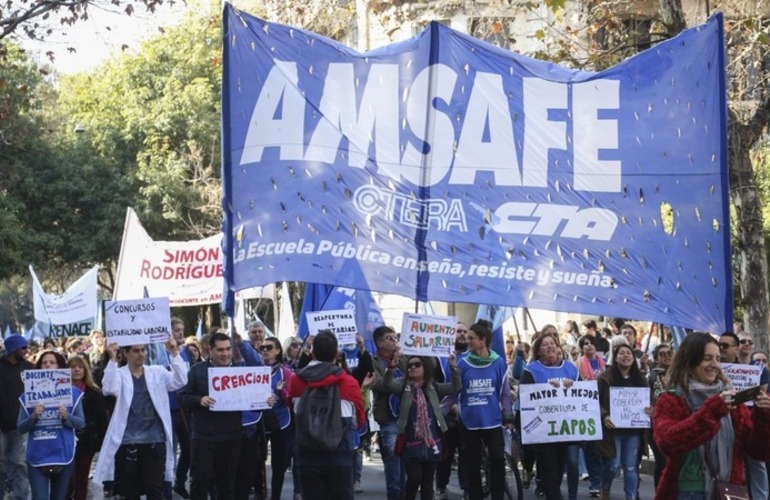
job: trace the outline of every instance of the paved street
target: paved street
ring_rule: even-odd
[[[386,490],[383,466],[378,453],[373,455],[371,461],[364,463],[362,475],[362,484],[364,492],[356,494],[355,499],[360,500],[384,500],[386,496]],[[640,493],[640,500],[653,500],[654,492],[652,476],[641,474]],[[462,500],[462,493],[457,482],[456,472],[453,470],[452,479],[448,489],[449,497],[452,500]],[[286,476],[283,490],[281,496],[281,500],[293,500],[292,477],[290,471]],[[618,477],[613,483],[611,500],[623,500],[622,477]],[[578,499],[589,499],[587,481],[581,481],[579,486]],[[104,498],[102,492],[91,483],[91,487],[89,491],[89,500],[98,500]],[[530,490],[525,490],[522,500],[536,500],[534,493],[534,485]],[[562,484],[562,494],[567,500],[566,477]],[[174,493],[174,500],[181,500],[179,496]],[[268,463],[268,480],[270,476],[269,461]],[[316,500],[311,497],[304,500]]]

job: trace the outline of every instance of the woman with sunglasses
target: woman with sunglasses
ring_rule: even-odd
[[[271,487],[271,499],[276,500],[280,499],[286,471],[290,463],[290,459],[293,453],[294,437],[291,412],[288,405],[288,391],[293,373],[284,363],[281,342],[275,337],[267,337],[259,348],[265,365],[271,368],[271,386],[277,400],[270,410],[263,411],[263,421],[271,449],[271,466],[272,470]]]
[[[451,382],[438,384],[434,379],[436,365],[433,358],[414,356],[409,356],[407,366],[407,376],[403,378],[394,378],[394,370],[386,370],[384,383],[388,392],[400,395],[400,411],[397,424],[399,435],[397,446],[406,467],[406,499],[411,500],[415,499],[419,488],[421,500],[433,500],[433,486],[436,467],[443,457],[443,433],[447,431],[448,427],[440,409],[440,401],[443,397],[457,394],[461,388],[460,374],[456,367],[454,354],[449,359]]]

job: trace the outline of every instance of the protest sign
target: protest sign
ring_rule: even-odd
[[[41,404],[46,407],[57,407],[61,405],[68,407],[72,405],[72,394],[71,373],[71,369],[46,369],[44,370],[26,370],[22,372],[24,384],[24,400],[27,408],[33,408],[39,404]]]
[[[332,331],[335,335],[340,346],[356,344],[356,338],[357,330],[355,314],[355,309],[346,309],[311,312],[306,313],[309,335],[316,335],[320,330],[327,329]]]
[[[571,388],[555,387],[551,383],[535,384],[521,384],[519,390],[522,436],[522,444],[559,442],[592,441],[602,439],[602,432],[598,390],[596,381],[573,382]]]
[[[270,367],[209,367],[208,375],[209,396],[213,398],[216,402],[209,408],[213,411],[235,411],[268,409],[267,400],[272,393]]]
[[[721,368],[724,374],[733,384],[735,390],[739,391],[760,385],[760,378],[763,368],[760,366],[734,363],[722,363]],[[753,406],[753,401],[748,401],[744,403],[748,406]]]
[[[610,387],[610,417],[613,423],[616,428],[650,428],[650,417],[645,412],[645,408],[650,407],[650,391],[649,387]]]
[[[402,323],[400,342],[401,352],[408,355],[448,357],[454,348],[454,339],[456,326],[458,321],[456,317],[423,315],[412,313],[404,313]]]
[[[167,341],[170,337],[170,311],[168,297],[120,301],[105,301],[105,318],[107,343],[116,343],[121,346],[148,344]]]

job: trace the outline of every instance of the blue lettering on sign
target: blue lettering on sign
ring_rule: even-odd
[[[227,308],[233,291],[282,280],[321,281],[343,287],[399,294],[419,299],[517,306],[653,320],[710,331],[722,331],[732,323],[732,280],[730,276],[724,66],[721,15],[601,73],[576,71],[537,61],[491,46],[435,23],[411,40],[363,54],[309,32],[263,21],[227,7],[225,13],[226,42],[223,83],[223,249]]]

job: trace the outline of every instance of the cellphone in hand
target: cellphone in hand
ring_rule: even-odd
[[[756,386],[737,392],[733,398],[732,404],[736,405],[744,403],[756,399],[759,395],[761,391],[761,386]]]

